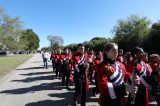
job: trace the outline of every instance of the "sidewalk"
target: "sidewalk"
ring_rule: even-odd
[[[55,74],[52,71],[51,63],[49,63],[49,69],[43,69],[43,63],[40,54],[35,54],[33,57],[23,64],[3,78],[1,79],[0,84],[0,106],[72,106],[72,102],[74,89],[73,85],[71,91],[67,91],[64,86],[61,86],[61,80],[57,79],[54,79]],[[99,99],[90,97],[87,101],[87,106],[98,106],[97,100]]]

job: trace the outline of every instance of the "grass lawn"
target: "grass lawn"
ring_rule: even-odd
[[[33,56],[31,55],[15,55],[11,56],[4,56],[0,57],[0,78],[1,78],[12,70],[16,68],[18,66],[26,61]]]

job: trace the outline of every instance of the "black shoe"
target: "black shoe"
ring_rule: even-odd
[[[73,106],[76,106],[78,103],[76,99],[73,104]]]
[[[83,104],[80,105],[82,106],[86,106],[84,102]]]
[[[97,96],[96,95],[95,89],[93,89],[92,92],[93,97]]]
[[[72,90],[71,89],[69,86],[66,86],[67,91],[68,90]]]
[[[93,84],[95,82],[93,80],[89,80],[91,81],[89,82]]]
[[[63,84],[62,82],[62,86],[65,86],[64,82]]]
[[[93,97],[96,97],[96,93],[94,91],[93,93]]]

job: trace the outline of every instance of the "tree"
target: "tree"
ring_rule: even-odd
[[[144,45],[145,50],[150,53],[160,53],[159,43],[160,39],[160,21],[157,22],[152,25],[152,26],[148,36],[145,40]]]
[[[88,50],[92,49],[97,52],[98,51],[102,51],[105,44],[110,42],[113,40],[109,38],[107,39],[103,37],[95,37],[93,38],[89,41],[85,41],[83,42],[85,45],[86,50]],[[77,45],[78,44],[73,43],[75,44],[70,44],[64,47],[65,48],[69,48],[73,51],[76,51],[77,47],[76,49]]]
[[[27,29],[22,31],[19,43],[21,44],[21,50],[23,48],[25,50],[37,50],[39,48],[39,44],[40,40],[37,34],[35,32],[34,33],[32,29]]]
[[[95,37],[90,40],[91,41],[100,40],[104,40],[105,39],[106,41],[106,38],[102,37]]]
[[[45,50],[49,51],[47,50],[50,50],[50,47],[43,47],[42,46],[41,51]]]
[[[60,36],[55,35],[57,36],[55,36],[49,35],[47,38],[50,44],[50,47],[54,50],[55,50],[62,47],[64,42],[63,38]]]
[[[77,49],[77,44],[76,43],[72,43],[68,45],[63,48],[67,48],[71,49],[71,51],[75,52]]]
[[[87,48],[92,49],[96,51],[102,51],[105,44],[111,42],[111,39],[109,38],[107,39],[103,37],[95,37],[93,38],[89,41],[84,42],[84,44],[85,44]]]
[[[127,50],[131,50],[133,47],[138,46],[142,46],[144,40],[147,36],[150,30],[149,25],[150,25],[150,21],[145,17],[140,17],[137,15],[132,15],[126,19],[122,19],[118,20],[117,25],[115,25],[112,31],[115,36],[114,39],[115,42],[119,44],[120,48]]]
[[[1,6],[0,8],[0,39],[1,37],[0,42],[1,47],[0,49],[6,49],[4,50],[8,49],[9,50],[18,49],[18,45],[19,46],[17,43],[19,42],[19,38],[21,33],[22,27],[22,23],[19,18],[20,17],[11,18],[8,14],[7,15],[5,11]]]

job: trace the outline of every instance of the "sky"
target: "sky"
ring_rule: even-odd
[[[61,36],[64,40],[64,45],[67,45],[71,43],[80,43],[86,41],[88,41],[94,37],[102,37],[111,38],[113,37],[112,30],[113,28],[116,24],[118,19],[125,19],[131,15],[134,14],[142,16],[146,16],[147,18],[151,20],[152,23],[157,22],[160,18],[160,0],[0,0],[0,6],[2,6],[11,17],[14,17],[19,16],[21,21],[23,22],[23,24],[24,28],[28,28],[33,29],[33,30],[40,38],[40,48],[43,47],[49,46],[49,41],[48,43],[47,36],[50,35],[57,35]]]

